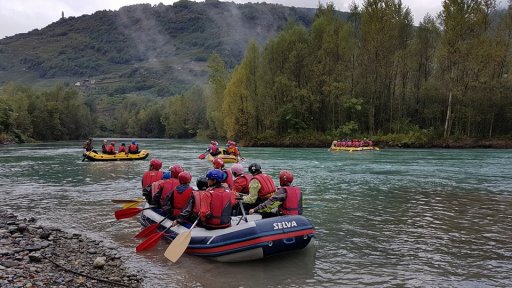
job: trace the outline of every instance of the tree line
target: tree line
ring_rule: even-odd
[[[330,143],[334,137],[372,137],[384,140],[400,135],[411,142],[424,142],[430,139],[444,139],[456,137],[490,137],[510,136],[512,129],[512,108],[510,64],[512,32],[512,3],[505,9],[497,10],[495,0],[443,0],[443,10],[435,17],[427,14],[418,26],[414,26],[410,10],[397,0],[365,0],[361,6],[352,5],[349,18],[345,20],[339,17],[333,4],[319,5],[311,29],[291,22],[275,37],[261,47],[254,41],[250,43],[241,62],[231,71],[220,56],[214,53],[208,58],[209,78],[208,85],[194,87],[182,95],[159,99],[135,96],[125,99],[114,109],[112,121],[97,121],[95,107],[70,90],[59,88],[43,93],[28,92],[23,89],[5,89],[0,99],[0,133],[10,130],[27,131],[33,138],[43,140],[55,139],[60,134],[63,139],[74,139],[95,133],[137,137],[194,137],[198,135],[220,138],[230,138],[247,144],[262,145],[290,145]],[[44,113],[35,113],[31,103],[45,97],[67,103],[37,105]],[[35,125],[43,125],[37,119],[44,115],[44,125],[52,128],[36,132]],[[87,125],[82,122],[95,123],[94,131]],[[78,112],[69,114],[72,104]],[[82,121],[68,121],[80,115]],[[24,97],[9,97],[14,92]],[[21,122],[23,112],[27,118]],[[70,129],[69,122],[76,126]]]
[[[332,3],[319,7],[312,26],[309,30],[291,23],[276,37],[260,49],[254,42],[249,45],[244,58],[228,78],[221,67],[222,63],[217,63],[217,69],[210,70],[215,102],[219,109],[214,109],[208,114],[217,132],[230,138],[243,139],[254,139],[266,134],[277,137],[303,131],[323,134],[336,132],[338,136],[401,134],[414,133],[430,137],[490,137],[511,134],[512,109],[510,63],[512,31],[512,11],[510,3],[506,10],[498,11],[494,0],[444,0],[442,10],[436,18],[428,15],[414,28],[410,10],[397,0],[365,0],[361,7],[353,5],[349,19],[344,21],[337,17]]]

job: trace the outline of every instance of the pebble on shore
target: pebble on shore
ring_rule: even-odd
[[[0,211],[0,287],[8,288],[51,287],[142,287],[142,277],[129,272],[123,265],[121,257],[115,251],[113,247],[105,247],[102,242],[87,238],[79,234],[65,232],[57,228],[42,227],[36,223],[36,218],[22,219],[12,213]]]

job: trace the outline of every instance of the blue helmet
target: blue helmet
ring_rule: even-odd
[[[163,174],[162,179],[170,179],[171,177],[171,172],[169,171],[165,171]]]
[[[136,142],[133,138],[131,142],[133,144],[135,144]]]
[[[208,172],[206,176],[208,180],[215,180],[219,183],[220,183],[224,180],[225,174],[224,172],[218,169],[213,169]]]

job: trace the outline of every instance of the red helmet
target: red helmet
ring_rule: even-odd
[[[189,184],[191,182],[192,178],[191,174],[189,172],[185,171],[179,173],[178,177],[180,184]]]
[[[151,169],[157,170],[161,169],[162,165],[162,162],[158,159],[152,159],[150,162],[150,169],[153,168]]]
[[[213,139],[210,143],[212,144],[210,145],[217,145],[219,144],[215,141]]]
[[[285,186],[290,185],[293,181],[294,177],[292,173],[291,172],[286,170],[281,170],[279,174],[280,184],[281,186]]]
[[[231,140],[230,140],[226,143],[229,145],[236,146],[236,142],[235,142]]]
[[[171,166],[170,170],[172,175],[172,178],[178,178],[179,174],[184,171],[184,170],[181,165],[177,164],[172,166]]]
[[[215,169],[220,169],[224,167],[224,162],[222,158],[215,158],[213,161],[213,165]]]

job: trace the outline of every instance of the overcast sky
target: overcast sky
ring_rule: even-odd
[[[79,16],[85,14],[91,14],[99,10],[117,10],[123,6],[140,3],[148,3],[155,4],[162,3],[168,5],[176,1],[170,0],[162,0],[158,1],[146,0],[89,0],[85,1],[79,0],[0,0],[0,39],[14,34],[27,32],[37,28],[40,29],[59,19],[63,10],[66,17],[71,16]],[[435,16],[441,9],[441,0],[402,0],[403,3],[411,9],[416,24],[419,23],[427,12]],[[266,0],[267,3],[278,3],[286,6],[305,7],[316,8],[319,2],[326,4],[327,0]],[[328,2],[333,2],[337,10],[348,11],[348,7],[353,0],[336,0]],[[233,2],[242,3],[255,2],[264,2],[256,0],[249,1],[243,0],[233,0]],[[359,4],[364,0],[354,0]]]

